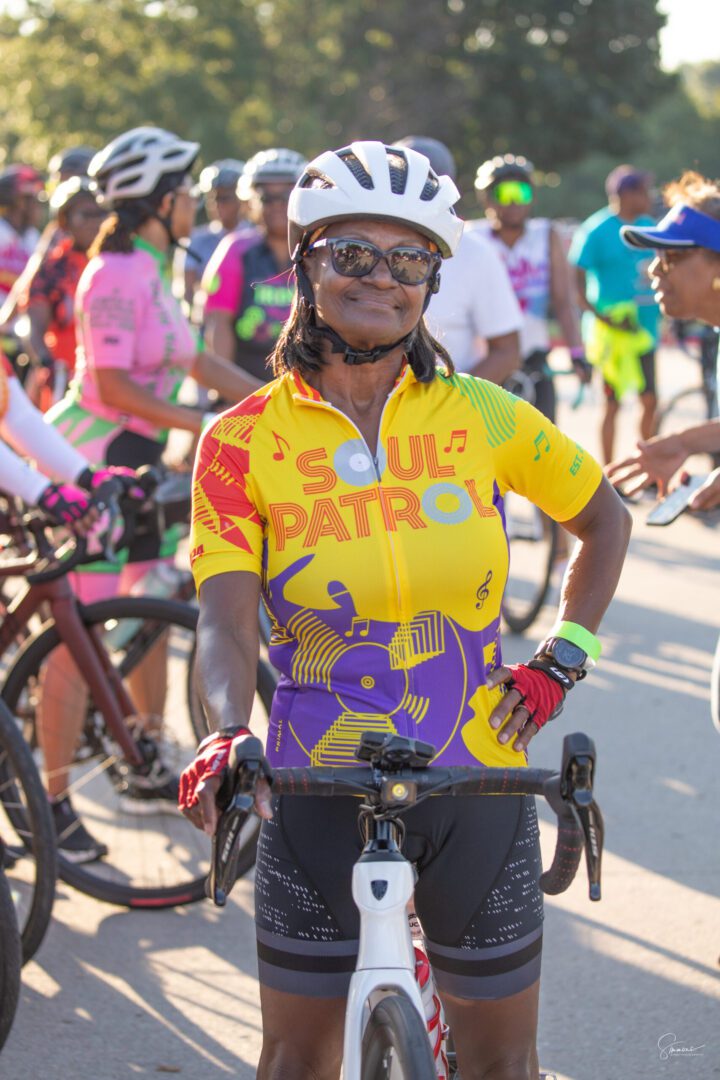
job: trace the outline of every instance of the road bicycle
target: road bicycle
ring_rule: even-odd
[[[17,719],[47,781],[63,776],[63,795],[72,796],[74,809],[108,853],[97,861],[78,864],[59,851],[59,877],[97,899],[128,906],[157,908],[188,903],[203,898],[208,856],[199,836],[172,803],[157,804],[137,798],[159,775],[175,778],[196,750],[198,724],[194,668],[197,607],[193,604],[149,597],[119,597],[87,605],[78,602],[67,576],[88,557],[84,544],[73,537],[58,548],[42,514],[19,515],[10,526],[19,554],[0,559],[0,578],[25,578],[24,583],[9,605],[0,632],[0,657],[21,641],[7,671],[1,697]],[[275,678],[261,660],[252,721],[257,731],[266,726]],[[48,747],[63,740],[68,716],[79,715],[79,740],[69,747],[59,767],[48,768]],[[49,614],[40,628],[26,635],[27,627],[37,612]],[[101,495],[109,505],[117,492]],[[17,810],[15,820],[23,826],[23,814]],[[53,712],[59,717],[54,726],[49,722]],[[118,547],[127,541],[127,527]]]
[[[681,514],[688,509],[689,503],[694,494],[707,478],[706,474],[690,476],[685,474],[683,481],[678,487],[662,500],[658,501],[645,518],[648,525],[663,526],[670,524]],[[711,674],[710,689],[711,693],[710,708],[712,724],[720,735],[720,635],[715,648]],[[716,525],[720,520],[720,511],[703,511],[703,516],[707,522],[712,518]]]
[[[22,948],[22,959],[24,964],[35,954],[43,939],[51,916],[57,873],[56,837],[47,796],[31,752],[6,705],[0,700],[0,848],[2,855],[0,866],[3,870],[15,910]]]
[[[560,771],[522,768],[428,767],[436,752],[432,745],[395,735],[363,733],[356,757],[366,764],[356,767],[280,768],[273,770],[271,782],[274,796],[364,796],[358,805],[359,821],[366,844],[352,874],[352,893],[360,914],[359,954],[348,997],[344,1035],[343,1080],[438,1080],[415,970],[415,957],[406,911],[414,890],[414,869],[402,854],[402,813],[433,795],[542,795],[558,817],[558,836],[553,864],[540,878],[541,887],[547,894],[557,894],[570,886],[585,850],[591,900],[599,900],[603,828],[602,816],[592,794],[597,755],[592,740],[580,733],[565,737]],[[212,866],[207,893],[219,907],[224,905],[237,875],[233,863],[237,836],[252,805],[256,780],[262,773],[262,743],[243,741],[243,762],[238,762],[234,743],[226,776],[217,798],[225,806],[213,842]]]

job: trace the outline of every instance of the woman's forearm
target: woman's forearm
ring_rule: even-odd
[[[175,428],[200,434],[202,427],[202,416],[199,412],[173,404],[156,397],[152,392],[135,384],[125,370],[107,368],[96,369],[95,373],[100,397],[103,403],[131,416],[147,421],[159,428]]]
[[[562,525],[579,538],[579,542],[572,556],[563,582],[559,612],[560,619],[577,623],[594,633],[598,628],[617,587],[624,562],[632,526],[632,517],[607,480],[603,479],[600,486],[588,505],[578,516]]]
[[[200,588],[200,614],[197,636],[197,678],[210,732],[235,724],[249,727],[256,687],[259,650],[259,635],[257,615],[259,599],[259,579],[248,573],[230,573],[209,579]]]
[[[263,385],[260,381],[244,372],[236,366],[211,352],[203,352],[197,356],[191,372],[193,378],[204,387],[215,390],[226,400],[235,401],[241,401]]]
[[[684,430],[679,432],[675,437],[679,439],[688,456],[693,453],[714,452],[720,451],[720,418],[691,426]]]

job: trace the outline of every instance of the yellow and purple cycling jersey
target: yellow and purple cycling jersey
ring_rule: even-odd
[[[436,764],[524,764],[524,756],[500,744],[486,720],[503,691],[487,689],[488,674],[500,664],[500,604],[509,566],[503,497],[509,488],[527,497],[557,521],[569,520],[584,508],[602,480],[599,464],[534,408],[493,384],[462,374],[420,383],[406,364],[384,406],[375,457],[353,423],[295,373],[284,375],[225,413],[204,433],[195,467],[191,563],[198,587],[214,575],[245,570],[261,576],[263,597],[274,623],[269,656],[282,675],[272,706],[267,752],[273,765],[352,765],[360,733],[371,730],[421,738],[437,747]]]

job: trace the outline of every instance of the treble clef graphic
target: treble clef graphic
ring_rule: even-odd
[[[476,594],[477,598],[476,609],[481,609],[488,598],[489,594],[489,585],[493,577],[493,572],[489,570],[483,583],[478,589]]]

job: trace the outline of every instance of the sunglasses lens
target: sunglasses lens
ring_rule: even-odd
[[[332,259],[334,270],[343,276],[354,277],[361,277],[370,273],[379,260],[380,253],[373,245],[355,241],[338,240],[332,243]]]
[[[387,256],[392,276],[402,284],[417,285],[422,284],[428,279],[435,261],[431,253],[422,249],[408,248],[396,248],[388,252]]]
[[[510,180],[500,182],[493,190],[493,197],[498,204],[503,206],[516,205],[527,205],[532,203],[534,195],[532,185],[523,181],[515,181]]]

